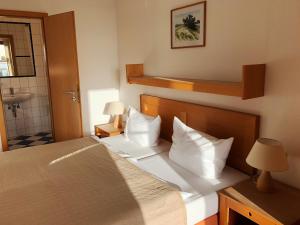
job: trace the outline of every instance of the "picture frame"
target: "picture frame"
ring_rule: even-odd
[[[171,10],[171,49],[190,48],[201,47],[205,47],[206,43],[206,5],[207,5],[206,1],[200,2],[188,5]]]

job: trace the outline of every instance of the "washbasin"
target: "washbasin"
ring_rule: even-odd
[[[25,101],[30,99],[33,95],[32,93],[28,92],[17,92],[19,93],[11,94],[4,94],[2,98],[4,104],[8,104],[21,103]]]

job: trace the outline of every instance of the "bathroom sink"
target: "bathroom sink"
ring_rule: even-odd
[[[4,94],[3,97],[3,103],[6,104],[22,103],[23,102],[30,99],[33,96],[32,93],[26,92],[17,92],[19,93],[11,94]]]

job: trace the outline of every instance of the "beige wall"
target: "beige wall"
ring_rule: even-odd
[[[117,100],[119,95],[118,59],[117,52],[117,38],[116,19],[115,0],[91,0],[87,1],[83,0],[28,0],[24,1],[16,0],[0,0],[1,9],[23,10],[32,11],[42,11],[51,14],[61,13],[73,10],[75,11],[76,27],[80,77],[82,106],[83,112],[83,125],[85,134],[90,134],[93,130],[94,125],[100,123],[104,123],[110,119],[106,116],[101,115],[103,111],[104,106],[107,101]]]
[[[196,2],[191,0],[168,0],[164,1],[158,0],[118,0],[117,5],[118,19],[119,56],[121,75],[120,97],[126,103],[138,107],[139,101],[139,94],[144,93],[208,105],[217,106],[261,115],[261,136],[278,139],[283,142],[289,155],[290,170],[284,173],[276,174],[277,178],[294,185],[300,187],[300,139],[298,135],[300,131],[300,93],[299,89],[300,79],[300,22],[300,1],[296,0],[283,1],[279,0],[253,0],[249,1],[243,0],[208,0],[207,37],[207,47],[201,48],[174,50],[170,50],[170,9]],[[266,97],[243,101],[238,98],[199,93],[195,93],[148,87],[128,85],[125,79],[125,63],[145,63],[145,69],[148,74],[153,75],[166,74],[170,76],[237,81],[241,80],[241,64],[267,63]]]

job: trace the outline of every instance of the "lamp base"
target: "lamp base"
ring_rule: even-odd
[[[268,171],[261,171],[261,173],[258,178],[257,181],[256,185],[257,189],[261,192],[269,193],[273,191],[273,185],[271,173]]]
[[[121,129],[123,125],[122,119],[122,115],[116,115],[113,123],[115,129],[116,128]]]

